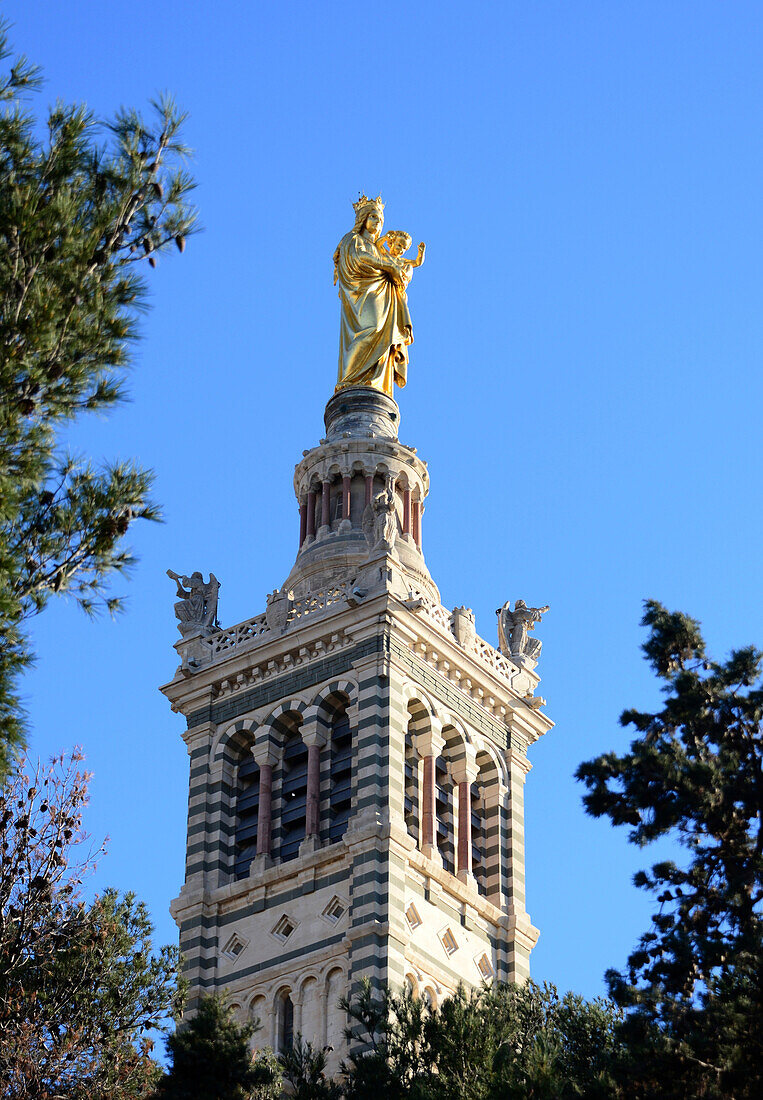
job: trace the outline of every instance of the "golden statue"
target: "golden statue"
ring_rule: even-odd
[[[416,260],[406,260],[403,254],[411,245],[411,235],[399,230],[391,231],[380,239],[384,218],[381,196],[374,200],[362,195],[354,205],[355,223],[353,229],[342,238],[334,254],[334,283],[338,283],[341,303],[340,346],[337,391],[350,386],[365,386],[377,389],[392,397],[394,382],[403,387],[406,383],[409,345],[414,341],[406,291],[413,269],[424,261],[425,245],[420,243]]]

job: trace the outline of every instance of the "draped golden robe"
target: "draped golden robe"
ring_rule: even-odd
[[[408,347],[413,341],[412,325],[405,290],[392,281],[393,276],[399,279],[401,275],[400,263],[382,252],[376,244],[358,232],[352,230],[342,238],[337,250],[337,277],[341,302],[340,347],[337,390],[350,386],[370,386],[393,397],[393,381],[403,388],[407,379]]]

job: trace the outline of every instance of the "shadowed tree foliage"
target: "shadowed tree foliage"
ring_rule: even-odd
[[[613,1005],[600,999],[588,1002],[570,993],[561,998],[552,985],[539,986],[531,982],[521,986],[498,985],[468,992],[461,988],[436,1011],[407,991],[398,995],[364,986],[356,998],[341,1003],[352,1019],[346,1036],[357,1047],[343,1067],[347,1100],[499,1100],[530,1097],[564,1100],[575,1097],[601,1098],[618,1096],[615,1078],[624,1054],[617,1032],[620,1016]]]
[[[590,814],[630,827],[629,840],[641,847],[666,836],[677,840],[688,856],[681,866],[666,859],[635,875],[635,884],[657,895],[651,928],[641,937],[623,972],[610,971],[607,976],[612,997],[629,1012],[625,1033],[634,1056],[634,1076],[638,1077],[639,1050],[647,1033],[651,1044],[655,1025],[663,1041],[652,1053],[652,1079],[643,1081],[641,1095],[751,1098],[763,1094],[763,921],[763,741],[761,737],[763,653],[751,647],[734,651],[724,663],[709,659],[697,621],[647,600],[643,622],[651,632],[642,650],[664,685],[665,705],[655,713],[625,710],[620,721],[638,732],[627,754],[608,753],[580,766],[576,775],[589,788],[583,803]]]
[[[0,793],[0,1079],[5,1100],[79,1100],[99,1096],[115,1100],[143,1100],[159,1075],[148,1034],[180,1008],[177,949],[165,947],[155,956],[152,944],[153,929],[144,905],[109,889],[88,907],[81,899],[81,886],[98,853],[88,848],[80,817],[87,800],[88,775],[78,769],[82,757],[75,753],[70,759],[58,758],[48,767],[17,771]]]
[[[341,1100],[342,1094],[341,1084],[326,1077],[327,1056],[332,1050],[332,1046],[316,1047],[312,1042],[304,1042],[299,1033],[295,1037],[292,1046],[280,1056],[284,1077],[290,1087],[289,1094],[294,1100]]]
[[[121,110],[110,124],[99,123],[84,106],[56,103],[41,122],[25,105],[25,96],[41,86],[37,69],[22,57],[0,74],[0,775],[7,771],[12,754],[23,742],[23,725],[15,685],[19,673],[30,657],[23,624],[54,595],[68,593],[87,611],[118,609],[119,601],[105,592],[109,575],[125,571],[133,561],[122,540],[135,518],[156,519],[158,510],[149,497],[151,474],[130,461],[99,467],[60,452],[59,433],[84,412],[104,413],[121,400],[130,347],[137,338],[137,320],[146,303],[145,271],[168,248],[183,250],[196,216],[186,200],[194,181],[179,165],[187,152],[180,137],[183,118],[169,98],[155,103],[150,124],[134,110]],[[6,34],[0,26],[0,63],[9,59]]]
[[[250,1040],[259,1027],[258,1020],[239,1025],[235,1020],[232,1007],[219,995],[202,996],[196,1014],[167,1038],[166,1043],[170,1066],[156,1093],[156,1100],[276,1100],[281,1094],[281,1072],[278,1061],[269,1050],[253,1056],[250,1047]]]

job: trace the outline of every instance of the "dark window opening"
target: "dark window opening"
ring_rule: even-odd
[[[352,807],[352,735],[348,716],[344,710],[335,715],[332,723],[330,753],[331,779],[329,806],[329,826],[328,837],[330,843],[341,839],[347,827]]]
[[[414,747],[412,737],[408,733],[405,742],[404,797],[404,815],[408,833],[413,837],[419,847],[420,845],[419,782],[419,771],[418,756]]]
[[[444,757],[437,757],[435,769],[436,844],[443,862],[444,869],[450,873],[455,874],[454,826],[453,803],[453,787]]]
[[[287,740],[284,747],[281,775],[280,847],[279,853],[282,863],[298,857],[299,847],[305,836],[306,820],[307,768],[307,748],[298,733],[293,733]]]
[[[280,1052],[284,1053],[292,1049],[294,1037],[294,1007],[290,995],[286,994],[282,999],[280,1008],[281,1020],[280,1036],[281,1040],[280,1047]]]
[[[486,838],[483,791],[478,781],[471,785],[471,828],[472,850],[472,874],[480,894],[487,896],[487,868],[485,860]]]
[[[256,854],[257,842],[257,825],[259,806],[259,767],[251,757],[241,762],[238,768],[237,781],[235,848],[234,857],[234,877],[240,879],[248,876],[251,862]]]

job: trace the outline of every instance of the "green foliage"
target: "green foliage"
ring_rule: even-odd
[[[665,836],[677,840],[688,855],[682,867],[667,859],[636,875],[634,884],[657,895],[651,927],[641,938],[624,971],[607,973],[611,995],[629,1011],[627,1035],[637,1062],[639,1047],[653,1042],[655,1025],[662,1040],[652,1055],[655,1079],[643,1083],[644,1094],[664,1096],[753,1097],[763,1093],[763,991],[759,977],[763,969],[763,742],[761,738],[763,653],[751,647],[733,652],[724,664],[708,659],[698,622],[683,614],[669,612],[656,601],[646,601],[643,624],[651,629],[643,652],[664,684],[665,704],[656,714],[625,710],[620,721],[638,732],[626,755],[608,753],[580,766],[576,775],[589,788],[583,803],[590,814],[630,826],[629,839],[640,847]]]
[[[355,1046],[344,1068],[347,1100],[403,1100],[501,1100],[514,1097],[593,1098],[617,1097],[616,1074],[625,1054],[617,1032],[620,1016],[610,1003],[600,1000],[588,1002],[570,993],[561,998],[553,986],[530,983],[520,986],[499,985],[468,992],[461,988],[436,1011],[406,991],[398,996],[387,990],[375,991],[367,983],[353,1000],[342,1002],[352,1021],[346,1036]]]
[[[218,994],[201,997],[196,1014],[167,1038],[166,1043],[171,1067],[156,1091],[156,1100],[272,1100],[280,1096],[281,1072],[277,1061],[270,1051],[253,1056],[249,1045],[252,1036],[259,1027],[257,1021],[239,1025],[234,1018],[232,1007]]]
[[[93,867],[94,851],[81,853],[88,837],[82,832],[81,811],[87,800],[88,775],[77,768],[82,758],[75,753],[69,761],[59,757],[46,769],[18,770],[0,794],[0,1074],[6,1100],[37,1100],[62,1096],[75,1100],[101,1096],[114,1100],[143,1100],[160,1072],[150,1056],[152,1045],[147,1033],[161,1026],[169,1014],[179,1010],[183,994],[178,985],[178,950],[166,946],[155,956],[152,943],[153,928],[144,905],[109,889],[88,907],[80,898],[83,876]]]
[[[195,230],[195,213],[186,201],[194,181],[179,165],[188,153],[180,138],[184,117],[168,97],[152,105],[154,119],[149,125],[133,110],[122,110],[109,125],[99,123],[82,105],[55,104],[42,126],[25,105],[24,96],[40,87],[39,72],[22,57],[0,80],[0,617],[0,776],[24,738],[14,682],[30,658],[23,623],[43,608],[52,595],[69,594],[87,611],[118,609],[120,601],[105,592],[110,574],[127,571],[133,559],[122,542],[133,520],[159,517],[150,496],[151,474],[130,462],[96,468],[88,462],[59,453],[59,432],[84,412],[104,413],[122,399],[130,348],[137,338],[137,320],[146,303],[146,281],[139,268],[156,265],[156,256],[170,248],[184,250],[186,237]],[[0,26],[0,62],[10,57],[4,27]]]
[[[333,1048],[329,1047],[317,1048],[310,1042],[303,1042],[301,1034],[297,1034],[290,1049],[280,1056],[284,1077],[290,1086],[289,1095],[295,1100],[340,1100],[342,1090],[339,1083],[326,1078],[327,1056]]]

